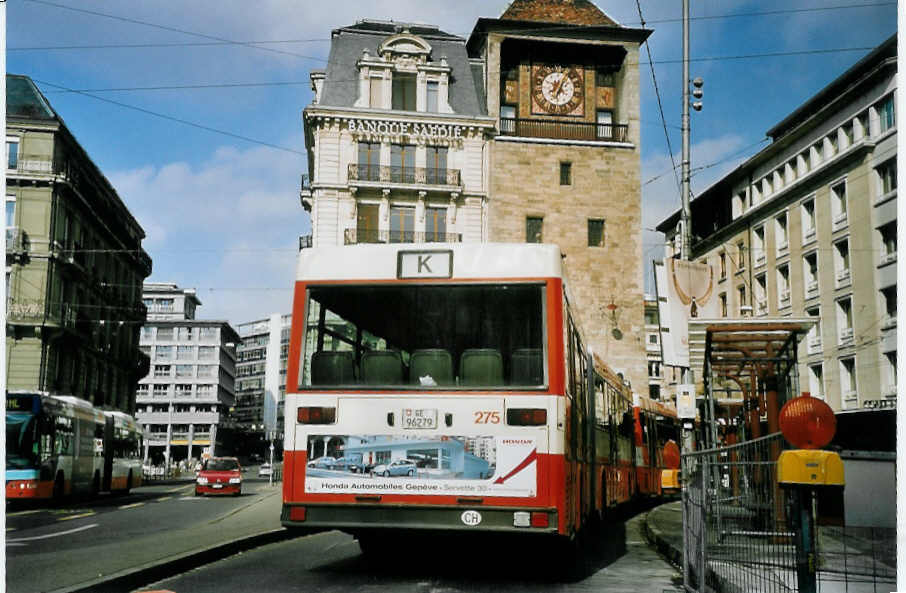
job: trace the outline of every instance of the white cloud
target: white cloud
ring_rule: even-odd
[[[134,169],[111,172],[108,177],[147,234],[144,246],[154,260],[153,280],[175,282],[186,288],[197,288],[203,303],[199,317],[229,319],[233,324],[263,317],[275,312],[288,312],[298,237],[310,233],[310,221],[300,204],[298,195],[300,175],[306,165],[299,156],[265,147],[255,147],[243,150],[232,147],[220,147],[206,160],[195,167],[179,161],[158,166],[146,165]]]

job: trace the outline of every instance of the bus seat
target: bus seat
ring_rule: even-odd
[[[514,351],[511,357],[511,385],[540,385],[544,383],[543,372],[542,350],[538,348],[521,348]]]
[[[368,384],[403,384],[403,365],[401,354],[397,351],[387,350],[385,351],[366,351],[362,354],[360,375],[363,383]]]
[[[495,349],[480,348],[464,350],[460,358],[459,372],[461,385],[480,386],[498,386],[503,384],[503,372],[502,357],[499,351]]]
[[[355,383],[353,353],[349,351],[319,351],[312,354],[311,369],[312,385],[345,385]]]
[[[436,385],[454,385],[452,358],[449,352],[443,349],[419,349],[412,352],[410,360],[410,384],[416,385],[421,384],[422,377],[427,381],[429,376]]]

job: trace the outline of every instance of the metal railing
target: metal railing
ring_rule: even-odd
[[[554,121],[544,119],[510,118],[500,117],[500,134],[504,136],[512,136],[575,140],[626,142],[628,135],[628,124]]]
[[[379,230],[351,228],[344,231],[344,244],[349,245],[363,243],[457,243],[462,241],[462,235],[458,233],[425,232],[407,231]]]
[[[686,591],[700,593],[731,591],[782,593],[798,592],[795,534],[788,516],[789,497],[776,481],[776,459],[786,446],[780,432],[736,445],[684,454],[681,460],[684,479],[683,508],[684,586]],[[819,591],[887,591],[895,580],[895,529],[847,527],[819,525],[817,529],[817,578]]]
[[[394,166],[370,164],[349,163],[348,168],[348,181],[385,182],[430,185],[442,185],[457,186],[461,185],[460,169],[405,166]]]
[[[312,235],[304,235],[299,237],[299,250],[308,248],[312,248],[313,244],[313,239]]]

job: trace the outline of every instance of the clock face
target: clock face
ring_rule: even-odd
[[[545,113],[563,115],[580,115],[584,96],[584,86],[582,77],[576,68],[557,66],[537,66],[533,76],[533,97],[537,106]]]

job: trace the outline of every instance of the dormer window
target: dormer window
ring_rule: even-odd
[[[366,49],[357,64],[360,77],[360,94],[355,106],[415,112],[451,113],[448,95],[448,84],[452,70],[443,55],[437,62],[431,59],[431,46],[423,39],[404,30],[399,34],[386,38],[377,49],[377,56],[373,56]]]
[[[397,110],[412,111],[416,111],[416,77],[410,74],[394,73],[392,84],[392,109]]]

